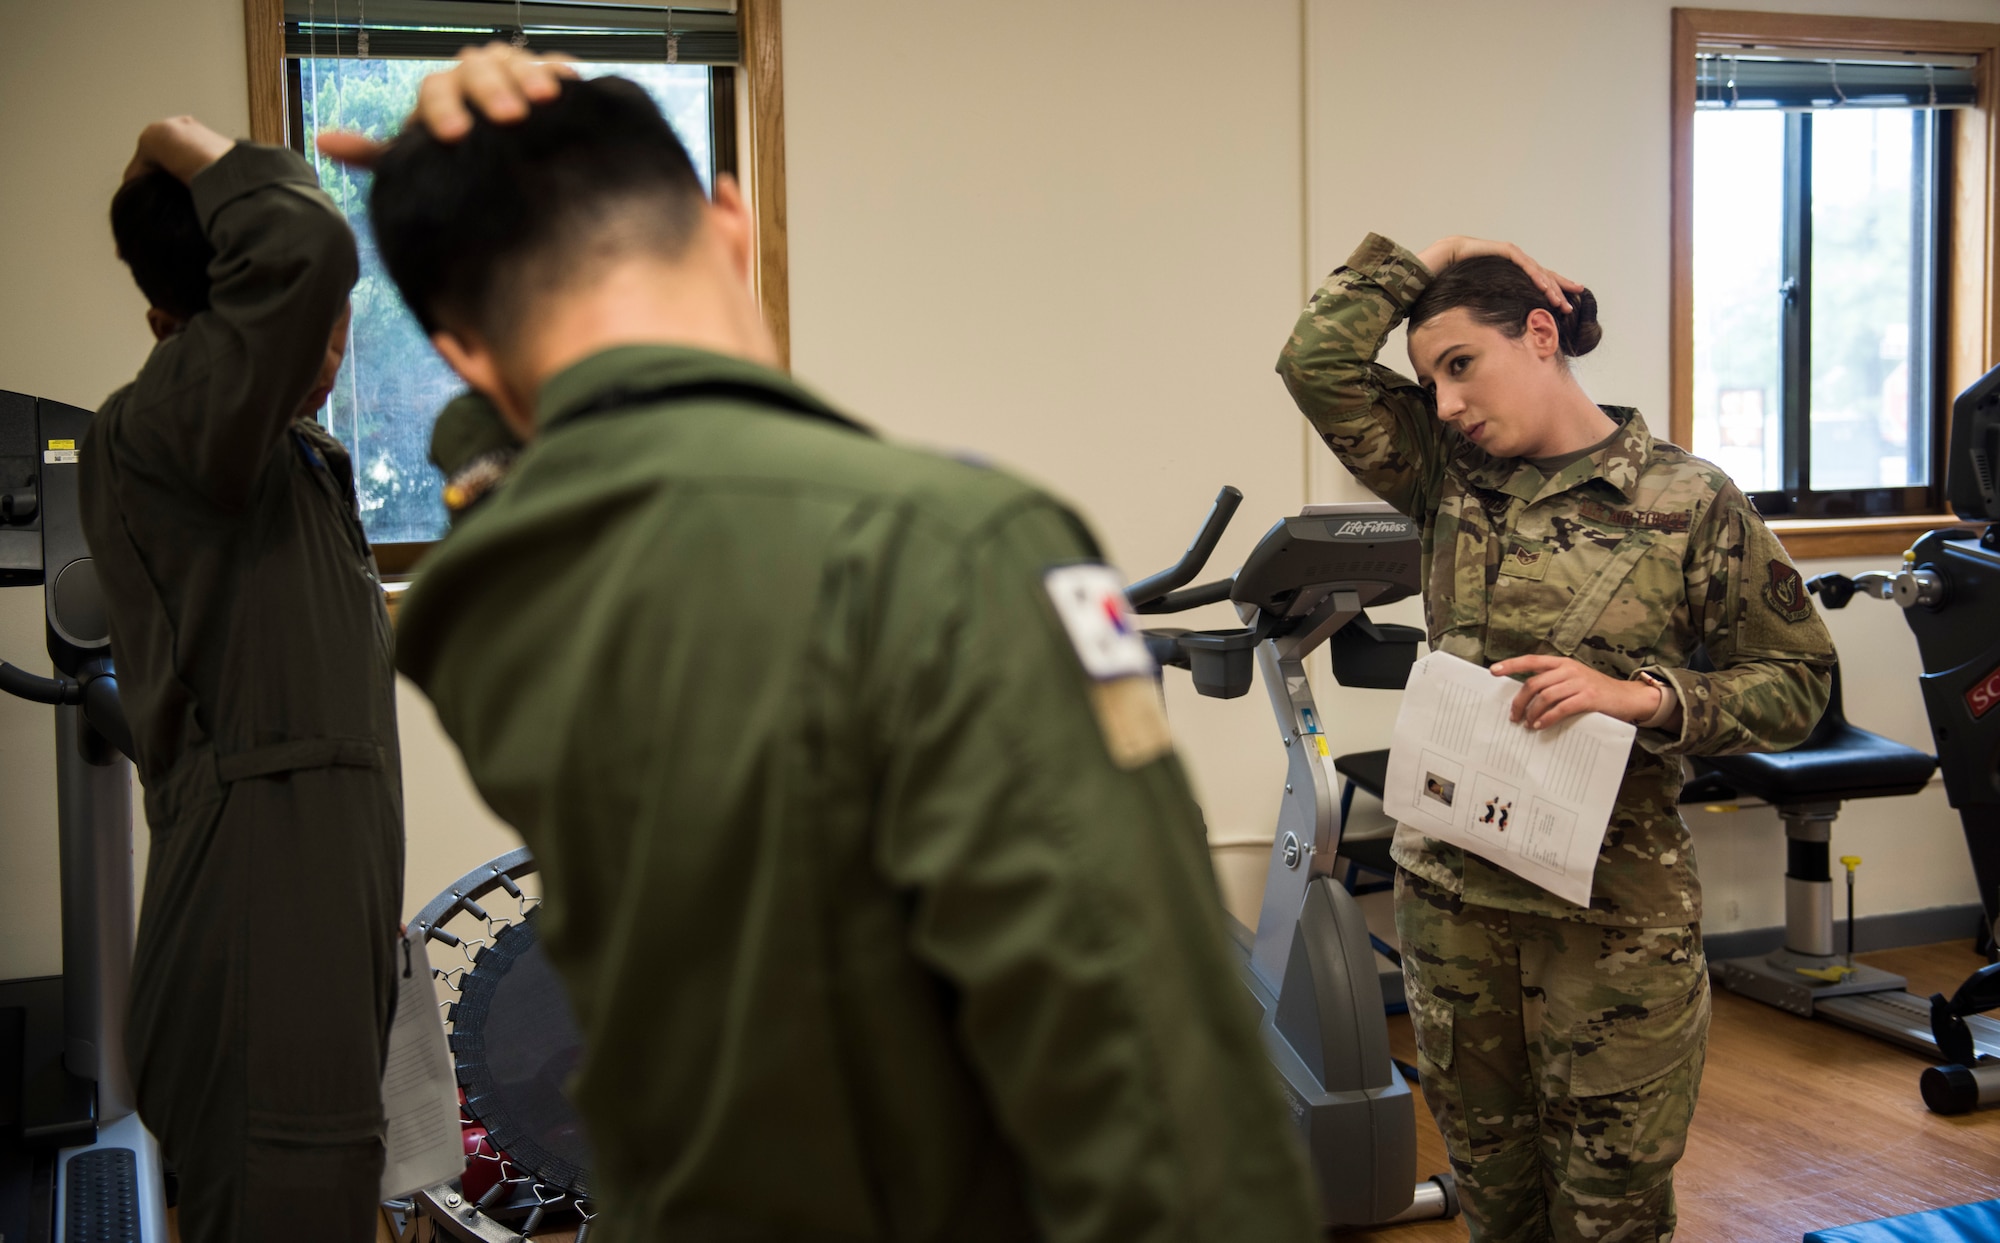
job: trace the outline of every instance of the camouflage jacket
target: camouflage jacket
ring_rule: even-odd
[[[1630,678],[1643,668],[1673,684],[1683,707],[1680,729],[1640,731],[1596,865],[1591,906],[1585,911],[1484,860],[1400,827],[1392,851],[1399,864],[1482,905],[1607,924],[1658,926],[1698,923],[1702,906],[1690,837],[1676,809],[1683,755],[1789,749],[1806,738],[1827,704],[1834,647],[1795,567],[1744,496],[1721,469],[1651,436],[1636,410],[1604,406],[1624,435],[1548,478],[1528,460],[1492,457],[1436,418],[1431,397],[1420,385],[1374,361],[1385,340],[1432,278],[1415,255],[1385,238],[1372,234],[1311,299],[1281,356],[1278,369],[1303,412],[1350,471],[1372,491],[1421,524],[1427,626],[1431,646],[1483,665],[1529,653],[1569,656],[1613,677]],[[1687,665],[1704,646],[1714,671],[1698,673]]]

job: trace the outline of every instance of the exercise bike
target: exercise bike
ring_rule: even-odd
[[[137,1117],[122,1041],[134,934],[130,733],[119,699],[100,589],[79,524],[77,447],[92,416],[87,411],[16,393],[0,392],[0,587],[40,586],[44,592],[47,646],[56,676],[42,677],[0,662],[0,691],[55,708],[63,975],[0,982],[0,1240],[34,1243],[163,1243],[167,1236],[163,1170],[157,1144]]]
[[[1419,592],[1418,526],[1383,503],[1311,507],[1274,525],[1234,576],[1192,587],[1243,497],[1237,489],[1224,487],[1192,545],[1176,565],[1127,588],[1127,600],[1139,614],[1169,614],[1225,601],[1235,604],[1242,627],[1218,630],[1153,629],[1142,632],[1158,664],[1188,670],[1200,695],[1239,698],[1261,671],[1289,764],[1257,929],[1234,924],[1243,982],[1262,1008],[1261,1035],[1309,1154],[1327,1226],[1363,1226],[1455,1216],[1459,1200],[1450,1173],[1415,1183],[1415,1102],[1389,1052],[1384,998],[1365,921],[1357,902],[1333,874],[1343,829],[1336,777],[1305,666],[1309,656],[1330,645],[1336,678],[1344,685],[1399,688],[1405,683],[1421,632],[1409,627],[1375,625],[1363,611]]]

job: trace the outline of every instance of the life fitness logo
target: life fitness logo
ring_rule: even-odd
[[[1403,535],[1409,528],[1408,521],[1400,519],[1352,520],[1345,523],[1334,532],[1333,538]]]
[[[1981,718],[1995,707],[2000,705],[2000,666],[1996,666],[1978,683],[1965,693],[1964,699],[1974,718]]]

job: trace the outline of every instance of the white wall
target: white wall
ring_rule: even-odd
[[[1302,294],[1297,0],[1240,0],[1228,6],[1227,37],[1217,37],[1215,5],[1187,0],[1037,0],[999,5],[943,5],[914,0],[793,1],[784,11],[793,360],[797,374],[886,431],[923,443],[976,451],[1081,505],[1116,563],[1134,579],[1178,558],[1221,484],[1236,484],[1247,499],[1212,566],[1225,574],[1302,494],[1302,425],[1272,368]],[[1170,709],[1217,836],[1269,835],[1284,774],[1262,689],[1236,701],[1199,700],[1177,673],[1170,681]],[[1218,608],[1203,625],[1235,624]]]

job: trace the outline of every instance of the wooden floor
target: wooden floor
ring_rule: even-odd
[[[1686,1156],[1676,1170],[1676,1187],[1682,1243],[1798,1243],[1808,1230],[2000,1197],[2000,1110],[1946,1119],[1923,1106],[1917,1087],[1925,1059],[1825,1021],[1802,1019],[1718,989],[1705,1071]],[[1907,976],[1913,993],[1950,992],[1982,962],[1965,941],[1856,956],[1862,961]],[[1436,1222],[1344,1235],[1384,1243],[1440,1243],[1468,1238],[1463,1221]],[[1419,1104],[1419,1174],[1445,1169],[1442,1141]],[[1415,1057],[1408,1018],[1392,1018],[1392,1045],[1401,1059]]]
[[[1681,1243],[1796,1243],[1812,1229],[2000,1197],[2000,1109],[1951,1119],[1934,1115],[1923,1106],[1916,1084],[1926,1060],[1827,1022],[1800,1019],[1718,989],[1704,1077],[1687,1153],[1676,1174]],[[1950,992],[1981,963],[1967,941],[1861,955],[1861,961],[1908,976],[1912,993]],[[1444,1243],[1468,1238],[1462,1219],[1346,1234],[1342,1237],[1385,1243]],[[1446,1169],[1442,1142],[1419,1102],[1418,1137],[1420,1175]],[[1405,1062],[1414,1059],[1414,1041],[1407,1017],[1391,1018],[1391,1046]],[[564,1229],[536,1236],[557,1243],[574,1237]]]

